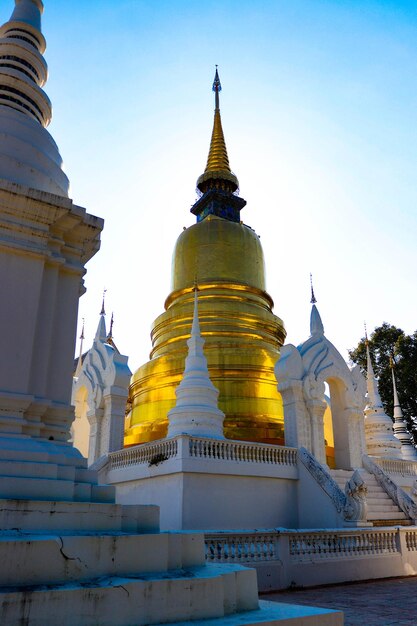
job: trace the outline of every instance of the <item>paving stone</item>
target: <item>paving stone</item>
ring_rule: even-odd
[[[380,580],[306,589],[281,591],[268,594],[263,594],[263,598],[271,601],[314,606],[342,610],[345,615],[345,626],[417,626],[417,576],[412,577]]]

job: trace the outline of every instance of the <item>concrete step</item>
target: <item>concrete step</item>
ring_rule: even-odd
[[[404,519],[408,519],[404,513],[400,511],[396,512],[373,512],[368,510],[368,516],[367,516],[369,521],[378,520],[387,520]]]
[[[0,624],[29,624],[33,626],[80,626],[124,626],[131,624],[142,626],[177,621],[216,619],[218,624],[224,624],[224,617],[233,616],[232,624],[240,623],[240,613],[248,611],[256,611],[259,607],[255,570],[236,565],[207,565],[136,576],[116,576],[90,580],[83,584],[38,586],[26,587],[21,591],[15,588],[0,589]],[[332,622],[321,621],[320,624],[341,625],[344,621]]]
[[[370,504],[368,502],[368,509],[374,511],[378,511],[378,510],[386,512],[397,511],[399,510],[397,505],[396,505],[391,502],[391,504],[380,504],[382,503],[374,504],[376,503]]]
[[[0,538],[5,536],[12,530],[19,533],[29,532],[33,534],[49,532],[54,533],[54,531],[61,533],[76,532],[121,532],[157,532],[159,528],[159,507],[152,505],[115,505],[110,503],[88,502],[67,502],[5,499],[0,501]]]
[[[100,577],[126,576],[162,572],[195,566],[205,566],[205,555],[203,535],[195,533],[169,533],[127,534],[119,532],[105,533],[32,535],[20,533],[0,534],[0,588],[48,585],[59,585],[64,581],[69,584],[80,584]]]

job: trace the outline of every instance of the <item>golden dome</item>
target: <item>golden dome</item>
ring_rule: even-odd
[[[192,287],[196,279],[199,285],[208,282],[226,282],[251,286],[261,291],[265,291],[264,260],[263,253],[259,238],[253,229],[241,223],[237,223],[220,218],[214,215],[209,215],[206,219],[186,229],[179,237],[175,246],[172,262],[172,289],[174,293],[179,290]],[[242,263],[242,251],[247,261]],[[167,307],[170,303],[171,295],[166,302]]]

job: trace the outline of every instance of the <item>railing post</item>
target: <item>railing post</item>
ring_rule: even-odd
[[[186,435],[178,435],[176,439],[177,443],[177,458],[181,459],[185,459],[190,457],[190,437]]]
[[[408,549],[407,545],[406,538],[407,527],[403,528],[398,528],[397,531],[396,542],[397,548],[400,553],[401,554],[403,559],[407,560]]]
[[[283,588],[289,587],[291,583],[291,562],[289,542],[289,535],[278,532],[276,535],[275,542],[274,550],[275,554],[275,559],[281,562],[282,569],[282,584]]]

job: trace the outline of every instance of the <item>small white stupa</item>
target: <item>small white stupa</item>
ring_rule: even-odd
[[[402,457],[406,460],[417,460],[417,453],[413,443],[412,438],[407,428],[406,422],[404,419],[397,392],[393,361],[391,360],[391,365],[393,388],[394,410],[394,426],[393,424],[394,435],[401,443],[401,449]]]
[[[376,378],[374,374],[369,347],[368,339],[366,335],[367,371],[367,405],[365,408],[365,428],[367,448],[369,455],[388,458],[402,459],[401,448],[401,442],[394,436],[392,419],[385,413],[379,392]]]
[[[176,391],[177,401],[175,407],[169,411],[168,416],[169,423],[168,438],[183,434],[194,435],[201,437],[224,438],[223,429],[224,414],[218,407],[218,399],[219,391],[210,380],[206,358],[203,351],[204,341],[200,332],[198,313],[198,303],[197,288],[195,288],[194,301],[194,310],[191,335],[187,342],[188,350],[183,378]]]

